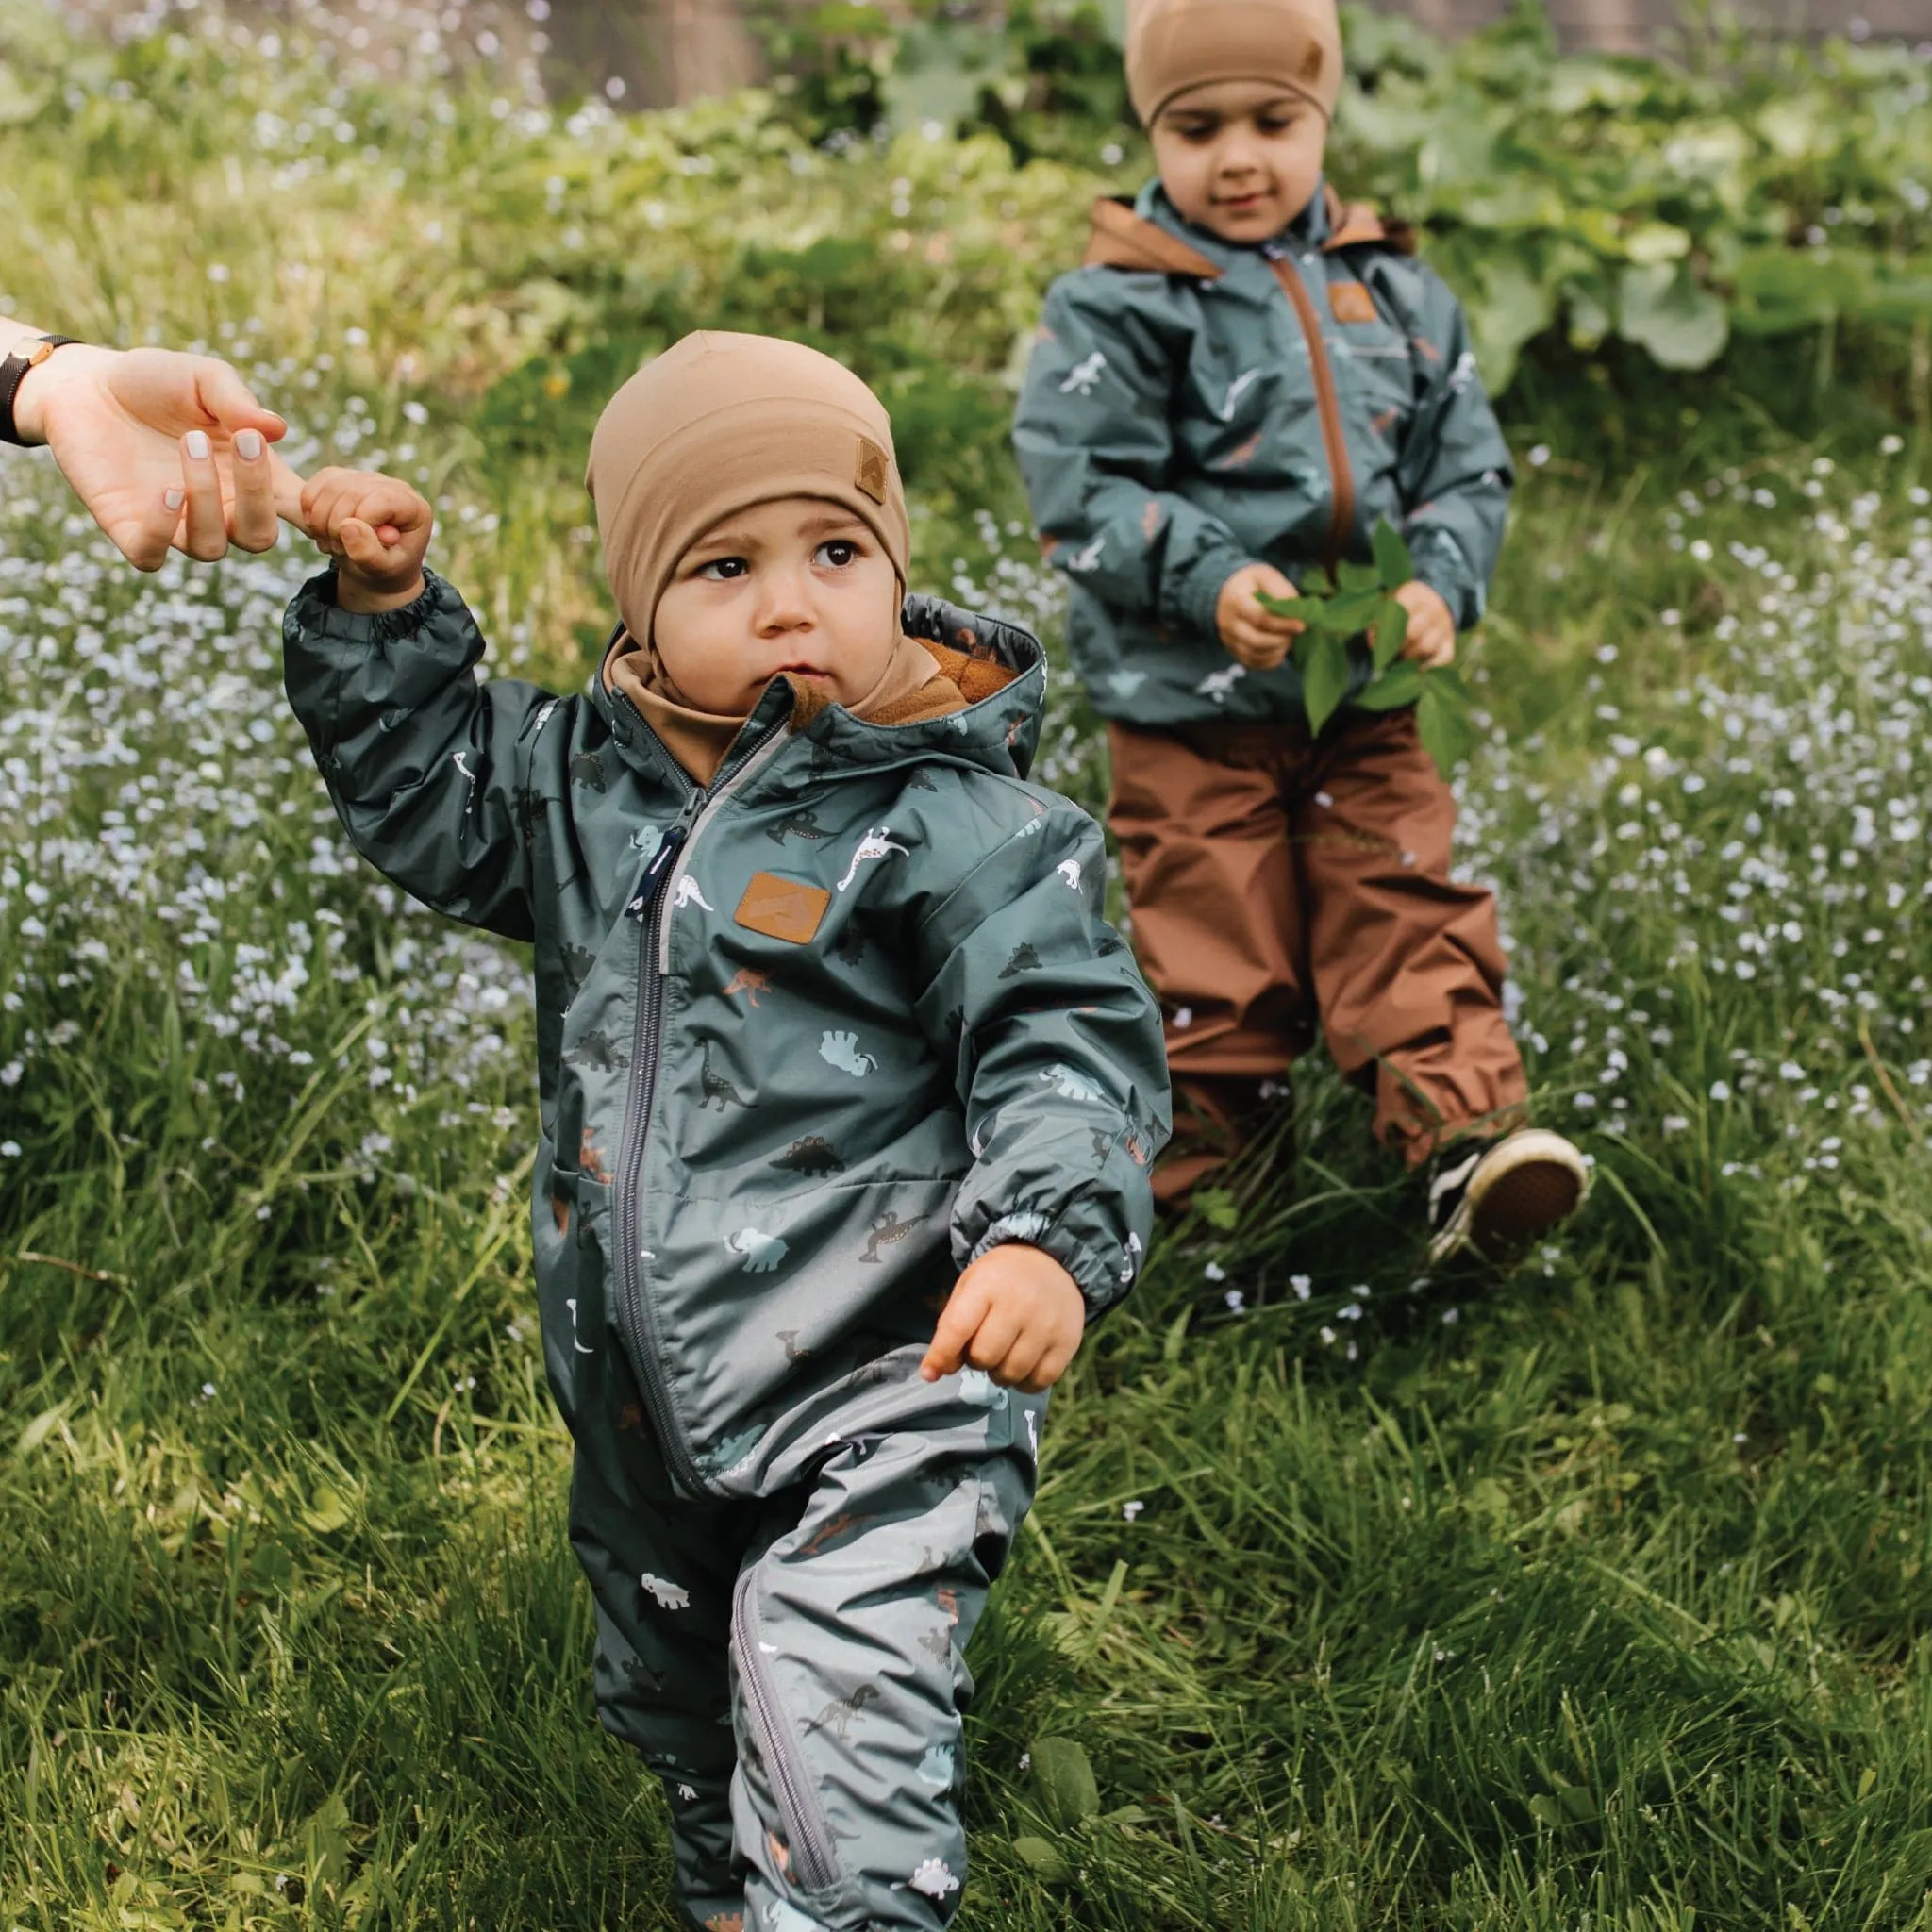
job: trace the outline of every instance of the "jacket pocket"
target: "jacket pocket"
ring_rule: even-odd
[[[837,1886],[841,1877],[833,1839],[782,1704],[767,1671],[758,1641],[760,1627],[754,1597],[755,1571],[748,1567],[739,1577],[733,1607],[732,1639],[747,1718],[766,1770],[783,1827],[791,1877],[807,1893],[822,1893]]]

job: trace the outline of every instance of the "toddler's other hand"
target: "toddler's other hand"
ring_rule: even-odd
[[[300,503],[304,525],[321,549],[339,559],[337,596],[342,609],[367,613],[400,608],[423,594],[422,567],[433,528],[433,512],[428,502],[407,485],[380,474],[332,468],[316,473],[304,486]]]
[[[991,1249],[962,1273],[946,1305],[920,1371],[923,1380],[935,1381],[969,1364],[989,1373],[994,1381],[1031,1393],[1047,1390],[1064,1372],[1083,1339],[1086,1315],[1084,1298],[1065,1268],[1039,1248],[1007,1242]]]
[[[1297,589],[1279,570],[1257,562],[1235,572],[1223,586],[1217,604],[1216,620],[1220,639],[1227,652],[1250,671],[1268,671],[1277,668],[1305,626],[1296,620],[1267,611],[1257,601],[1257,592],[1284,600],[1298,597]]]
[[[1441,594],[1424,583],[1415,580],[1397,589],[1391,595],[1409,612],[1409,623],[1402,656],[1426,671],[1446,667],[1456,661],[1457,638],[1453,614]]]

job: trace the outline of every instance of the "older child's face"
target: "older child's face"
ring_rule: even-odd
[[[1309,205],[1322,175],[1329,124],[1319,109],[1303,97],[1267,82],[1232,81],[1196,88],[1160,112],[1150,133],[1158,170],[1169,197],[1187,219],[1233,243],[1257,243],[1278,234]]]
[[[754,507],[723,520],[686,552],[657,607],[653,635],[666,672],[696,709],[734,716],[752,710],[772,678],[788,672],[819,688],[834,702],[855,704],[877,686],[898,644],[901,602],[896,570],[868,526],[837,504],[799,496]]]

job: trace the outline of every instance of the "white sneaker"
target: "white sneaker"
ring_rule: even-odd
[[[1443,1157],[1430,1186],[1428,1210],[1431,1237],[1426,1261],[1433,1270],[1467,1251],[1491,1263],[1507,1263],[1581,1208],[1591,1187],[1590,1168],[1580,1151],[1560,1135],[1545,1129],[1525,1128],[1470,1149],[1453,1148]]]

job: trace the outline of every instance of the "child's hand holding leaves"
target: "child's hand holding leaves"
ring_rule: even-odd
[[[1407,634],[1400,655],[1426,673],[1452,666],[1456,660],[1457,637],[1453,614],[1441,594],[1427,585],[1414,579],[1394,589],[1391,595],[1407,613]]]
[[[1294,585],[1280,572],[1265,563],[1249,564],[1230,575],[1219,594],[1216,615],[1219,636],[1229,655],[1250,671],[1272,671],[1281,664],[1305,626],[1286,608],[1298,596]]]
[[[1279,616],[1291,609],[1306,628],[1293,652],[1311,735],[1317,737],[1346,698],[1362,653],[1369,657],[1369,678],[1352,700],[1361,710],[1385,711],[1414,706],[1423,743],[1446,777],[1471,748],[1468,699],[1453,668],[1457,640],[1453,615],[1440,593],[1415,580],[1411,556],[1400,533],[1385,518],[1374,535],[1374,564],[1341,563],[1333,583],[1322,573],[1313,574],[1291,607],[1268,594],[1257,593],[1262,608]]]

